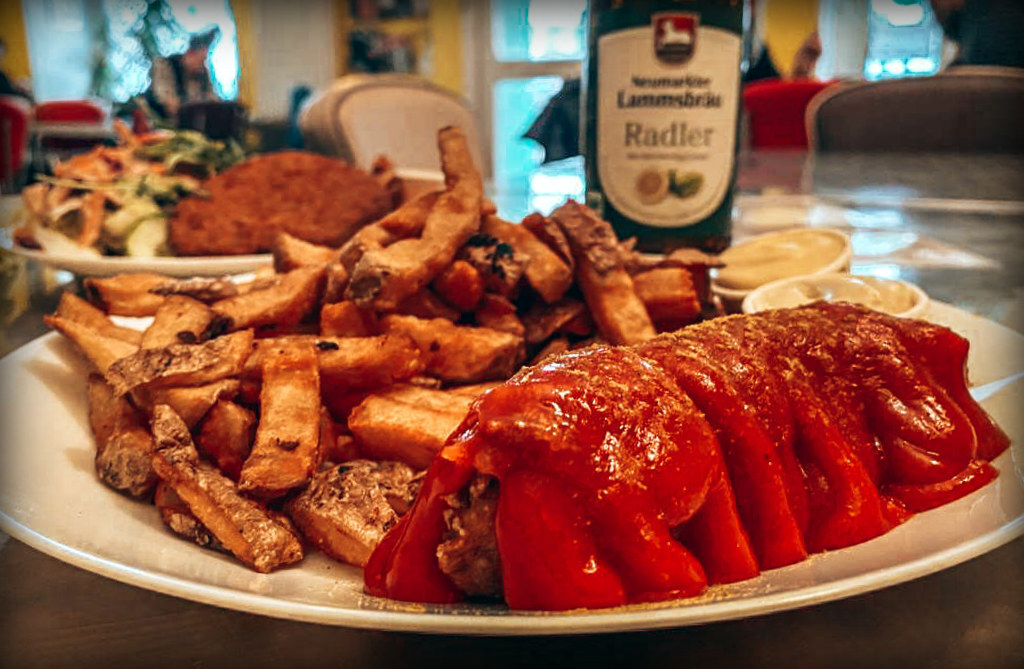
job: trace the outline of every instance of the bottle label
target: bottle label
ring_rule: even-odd
[[[651,25],[604,34],[598,41],[599,68],[597,86],[597,171],[606,201],[627,218],[654,227],[682,227],[702,222],[718,208],[730,189],[736,139],[741,49],[741,37],[733,32],[699,24],[699,14],[667,12],[653,14]]]

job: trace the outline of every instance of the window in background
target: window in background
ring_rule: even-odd
[[[92,76],[93,40],[101,19],[99,12],[86,0],[53,0],[31,1],[26,0],[23,4],[25,27],[31,67],[32,88],[35,99],[39,101],[81,99],[89,95]]]
[[[489,144],[494,179],[499,191],[527,193],[527,198],[511,198],[529,205],[526,211],[501,210],[501,215],[517,220],[530,211],[548,212],[569,197],[581,198],[584,192],[582,159],[573,158],[543,165],[544,150],[535,140],[522,138],[550,99],[563,88],[563,81],[580,76],[580,64],[586,52],[586,0],[492,0],[488,3],[473,3],[470,40],[484,40],[483,44],[470,44],[470,49],[487,55],[477,67],[474,102],[483,117],[482,135]]]
[[[146,91],[150,84],[151,55],[165,57],[185,51],[190,35],[218,26],[221,32],[211,51],[208,63],[216,94],[223,99],[235,99],[238,91],[238,56],[235,24],[227,0],[203,2],[182,0],[103,0],[103,11],[106,18],[106,55],[96,76],[103,81],[96,86],[114,101],[123,102]]]
[[[547,61],[581,60],[586,54],[585,12],[587,5],[586,0],[563,0],[556,2],[541,0],[493,0],[491,16],[492,44],[495,59],[501,62],[522,61],[540,62]]]
[[[867,53],[864,65],[864,76],[870,80],[876,80],[936,74],[942,58],[943,33],[927,0],[871,0],[868,16]]]

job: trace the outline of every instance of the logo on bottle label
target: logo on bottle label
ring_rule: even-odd
[[[700,24],[697,14],[666,12],[653,15],[651,25],[607,33],[598,39],[599,68],[597,82],[597,172],[606,202],[632,221],[656,227],[677,227],[698,224],[718,209],[732,184],[738,106],[741,39],[735,32]]]
[[[654,32],[654,38],[653,42],[655,55],[659,61],[668,65],[683,65],[689,61],[694,52],[697,39],[697,28],[699,24],[699,15],[684,13],[657,13],[652,18],[652,25]]]

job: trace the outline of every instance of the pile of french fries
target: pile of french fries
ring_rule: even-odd
[[[273,266],[246,281],[135,274],[85,280],[85,299],[66,293],[47,323],[75,344],[94,369],[88,380],[89,415],[96,442],[96,471],[105,484],[136,499],[153,501],[168,528],[200,545],[227,552],[262,573],[299,561],[311,544],[336,559],[360,565],[415,497],[420,474],[463,419],[475,397],[527,364],[536,364],[552,354],[597,342],[631,344],[698,319],[707,303],[707,270],[715,259],[691,251],[655,258],[634,253],[592,210],[570,201],[547,217],[533,214],[519,224],[501,220],[485,197],[462,132],[448,127],[438,135],[446,189],[419,197],[363,229],[340,249],[316,246],[282,234],[277,240]],[[152,317],[143,332],[115,323],[114,315]]]

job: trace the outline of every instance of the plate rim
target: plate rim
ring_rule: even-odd
[[[163,273],[172,276],[216,276],[251,271],[263,266],[271,266],[273,259],[272,253],[231,255],[132,257],[128,256],[103,256],[91,257],[49,253],[44,250],[30,249],[20,246],[7,236],[0,235],[0,247],[16,256],[81,276],[111,276],[115,274],[129,272],[148,272]],[[204,268],[212,265],[219,271],[209,271]]]
[[[756,617],[837,601],[908,582],[948,569],[994,550],[1024,535],[1024,512],[997,529],[951,547],[905,563],[817,585],[741,599],[729,599],[697,605],[657,606],[634,605],[588,611],[548,612],[498,610],[496,614],[445,613],[415,612],[336,607],[276,598],[217,585],[200,584],[184,578],[141,569],[67,546],[32,530],[0,510],[0,530],[44,554],[100,576],[135,587],[207,605],[280,619],[360,629],[445,635],[550,636],[598,633],[613,633],[686,627]]]
[[[755,617],[836,601],[912,581],[955,566],[996,549],[1024,535],[1024,509],[990,531],[905,562],[817,584],[751,596],[693,603],[638,605],[588,611],[552,612],[519,612],[497,607],[491,612],[433,612],[334,606],[275,597],[216,584],[201,583],[103,556],[62,543],[29,527],[0,508],[0,529],[30,547],[73,566],[127,585],[203,604],[280,619],[360,629],[451,635],[542,636],[624,632],[685,627]],[[61,336],[51,331],[26,343],[0,359],[0,364],[31,358],[34,352]],[[986,324],[1010,331],[1024,340],[1023,335],[999,323],[938,301],[941,311],[983,320]],[[1009,461],[1011,449],[999,457]]]

